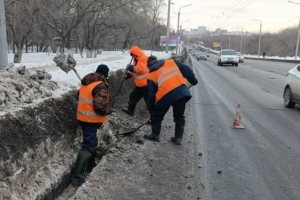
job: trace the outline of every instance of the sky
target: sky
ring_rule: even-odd
[[[273,33],[289,27],[298,27],[300,14],[300,0],[291,0],[297,4],[287,2],[289,0],[183,0],[171,0],[172,3],[170,13],[170,27],[175,30],[177,29],[178,13],[180,8],[180,15],[179,26],[182,25],[182,29],[190,30],[191,29],[197,29],[198,26],[206,26],[208,30],[213,31],[219,28],[229,31],[239,31],[259,33],[260,25],[260,21],[255,21],[252,19],[260,20],[262,24],[262,32],[269,32]],[[166,8],[164,12],[165,16],[167,20],[168,6],[168,0],[165,0]],[[189,5],[189,4],[193,4],[190,6],[179,8],[182,6]]]

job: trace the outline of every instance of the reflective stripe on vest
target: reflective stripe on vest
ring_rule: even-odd
[[[143,78],[147,79],[148,75],[149,74],[143,74],[145,75],[135,76],[135,79],[143,79]]]
[[[155,104],[164,96],[172,90],[177,87],[181,85],[186,85],[186,82],[180,71],[180,70],[176,64],[172,59],[168,59],[167,61],[166,59],[164,65],[157,70],[153,72],[149,73],[148,77],[156,83],[158,87],[158,90],[155,96]]]
[[[102,123],[106,122],[106,116],[102,116],[96,113],[93,108],[93,100],[92,91],[96,85],[97,85],[103,81],[96,81],[86,86],[84,85],[81,86],[79,93],[78,105],[77,110],[77,120],[85,122],[94,123]]]
[[[140,57],[139,56],[139,61],[134,60],[132,64],[134,65],[132,66],[134,66],[132,75],[134,79],[135,86],[140,87],[147,86],[148,72],[145,74],[137,75],[136,73],[137,69],[136,69],[138,64],[141,62],[142,64],[143,62],[145,67],[148,71],[147,64],[148,56],[144,55]]]
[[[132,72],[128,71],[129,75],[130,73],[134,79],[135,84],[138,88],[139,87],[147,86],[148,72],[147,74],[139,75],[139,76],[136,74]]]

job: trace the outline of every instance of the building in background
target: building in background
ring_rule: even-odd
[[[208,29],[204,26],[198,26],[198,35],[205,35],[207,30]]]

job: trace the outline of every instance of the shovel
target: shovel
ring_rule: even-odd
[[[149,120],[150,122],[150,118],[148,118],[148,119],[138,126],[139,127],[133,128],[128,128],[120,129],[117,133],[117,135],[121,135],[126,136],[131,134],[135,132],[145,125],[145,123],[146,125]]]
[[[145,125],[145,123],[146,125],[149,120],[150,122],[150,118],[148,118],[148,119],[138,126],[139,127],[133,128],[127,128],[121,129],[117,131],[117,135],[121,135],[126,136],[131,134],[135,132]],[[189,85],[188,88],[189,89],[194,85]]]
[[[68,56],[64,54],[60,54],[54,58],[53,61],[56,63],[57,67],[62,68],[60,69],[67,73],[71,70],[73,70],[76,74],[80,81],[81,79],[81,78],[78,73],[76,69],[74,67],[76,66],[76,62],[73,58],[72,56],[68,55]]]
[[[115,98],[114,102],[113,102],[111,107],[113,108],[117,100],[119,94],[122,86],[125,80],[125,77],[123,77],[119,87],[115,96]],[[132,57],[129,63],[130,65],[132,63],[133,57]],[[124,76],[125,74],[126,76],[127,71],[126,69]]]

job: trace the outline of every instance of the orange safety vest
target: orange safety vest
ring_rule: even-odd
[[[92,91],[95,86],[102,82],[103,81],[97,81],[87,85],[82,85],[79,92],[79,96],[77,110],[77,120],[90,123],[105,123],[106,121],[106,116],[102,116],[96,113],[93,108],[93,100]]]
[[[168,59],[167,61],[166,59],[164,65],[157,70],[150,73],[149,72],[148,78],[152,80],[158,87],[158,91],[156,92],[155,99],[155,104],[164,96],[172,90],[177,87],[183,84],[186,85],[186,82],[178,67],[174,61],[172,60],[174,59]]]
[[[147,71],[147,73],[146,74],[138,75],[135,73],[128,71],[128,73],[132,75],[132,77],[136,80],[134,81],[136,86],[139,87],[147,86],[147,81],[149,69],[148,70],[147,63],[148,57],[145,55],[143,56],[139,62],[142,62],[145,66],[144,65],[145,69],[143,69]],[[136,67],[137,63],[134,61],[133,63],[134,67],[134,71],[136,71]]]
[[[135,80],[134,81],[136,86],[138,87],[142,87],[147,85],[148,72],[147,74],[139,75],[136,74],[129,71],[128,73],[132,75],[132,76]]]

